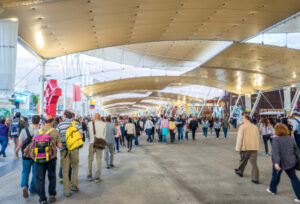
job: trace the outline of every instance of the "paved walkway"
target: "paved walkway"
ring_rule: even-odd
[[[69,198],[62,197],[62,184],[57,183],[57,203],[84,204],[92,203],[127,204],[153,204],[182,203],[226,203],[231,204],[252,203],[258,204],[262,203],[267,204],[272,204],[293,203],[295,196],[288,178],[284,173],[282,176],[282,180],[279,186],[278,195],[272,196],[266,193],[266,189],[270,180],[271,174],[271,162],[270,157],[264,157],[262,149],[259,153],[259,165],[261,177],[261,185],[255,185],[250,182],[250,164],[247,166],[244,178],[240,178],[234,174],[233,170],[238,164],[239,158],[237,154],[234,150],[235,139],[236,133],[230,133],[229,139],[225,140],[224,139],[216,140],[214,136],[205,139],[197,134],[197,141],[186,141],[175,144],[145,143],[146,137],[141,138],[142,143],[140,147],[134,148],[132,153],[127,153],[125,148],[120,149],[122,152],[115,155],[115,162],[116,168],[108,170],[104,168],[102,170],[102,177],[103,181],[97,184],[93,182],[86,181],[87,165],[87,144],[80,152],[79,183],[80,192]],[[0,158],[0,204],[15,204],[24,203],[29,204],[38,203],[38,196],[31,197],[27,200],[22,199],[20,186],[21,164],[20,159],[12,159],[12,145],[10,145],[8,151],[8,158]]]

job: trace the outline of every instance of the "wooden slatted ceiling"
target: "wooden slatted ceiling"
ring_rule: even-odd
[[[15,0],[1,0],[5,12],[0,14],[0,18],[9,18],[16,17],[20,20],[19,35],[42,56],[46,58],[51,58],[81,51],[105,47],[144,42],[152,42],[170,40],[206,39],[211,40],[241,41],[292,15],[300,10],[300,0],[274,0],[270,1],[264,0],[218,0],[153,0],[149,1],[141,0],[46,0],[19,1]],[[43,45],[37,43],[37,32],[44,41]]]

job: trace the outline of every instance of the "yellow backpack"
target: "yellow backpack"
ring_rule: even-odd
[[[80,133],[75,126],[76,122],[77,121],[73,121],[71,126],[67,129],[66,134],[66,146],[68,150],[72,150],[76,148],[82,147],[84,143],[83,141]]]

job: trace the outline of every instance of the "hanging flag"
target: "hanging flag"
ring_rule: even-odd
[[[74,102],[78,102],[81,101],[81,86],[79,85],[73,85],[73,100]]]
[[[90,100],[90,109],[95,109],[95,100]]]

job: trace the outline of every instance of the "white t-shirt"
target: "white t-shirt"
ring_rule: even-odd
[[[298,123],[295,119],[291,119],[290,121],[292,126],[292,130],[293,130],[297,131],[298,127],[299,124]],[[296,118],[300,123],[300,117],[296,117]]]

